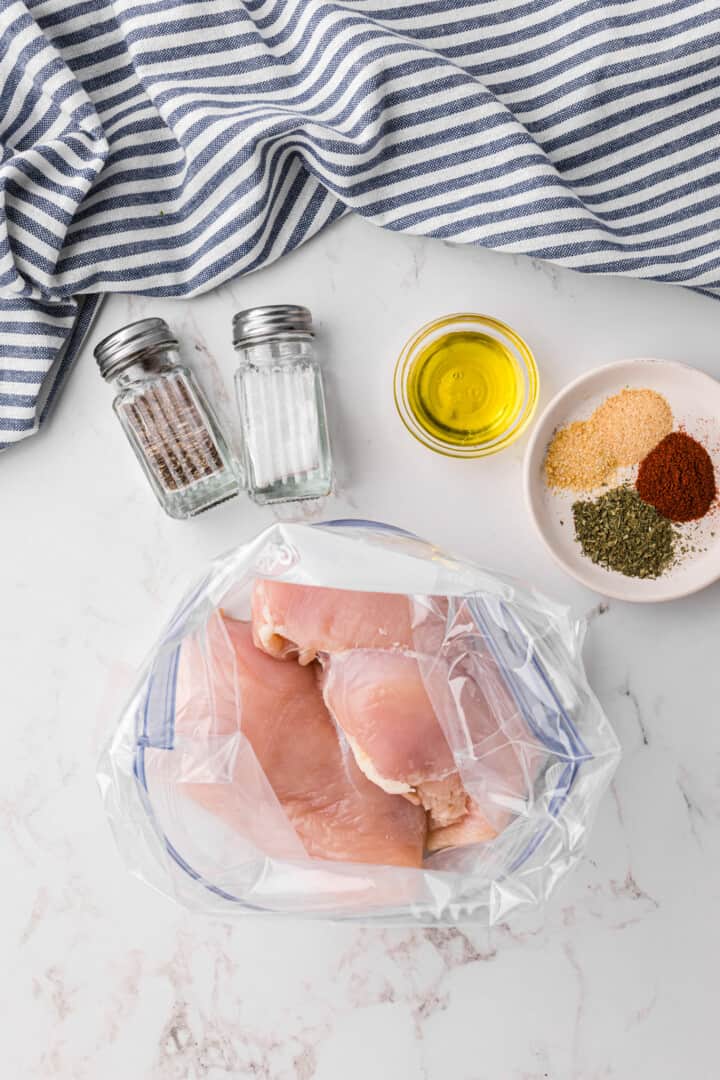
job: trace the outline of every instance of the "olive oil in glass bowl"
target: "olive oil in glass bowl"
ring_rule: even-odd
[[[538,395],[538,375],[534,358],[526,343],[508,326],[492,318],[475,314],[464,313],[446,316],[422,327],[405,346],[396,364],[394,388],[395,402],[402,421],[413,436],[429,449],[447,456],[472,458],[492,454],[509,445],[525,430],[536,407]]]

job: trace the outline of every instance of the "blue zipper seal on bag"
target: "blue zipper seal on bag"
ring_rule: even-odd
[[[578,776],[582,763],[591,760],[593,756],[585,746],[571,718],[560,702],[549,678],[530,640],[504,602],[500,606],[502,612],[511,621],[530,647],[529,657],[533,669],[552,698],[556,711],[544,709],[545,716],[557,718],[547,729],[537,723],[528,700],[528,690],[501,658],[494,632],[490,630],[481,610],[482,601],[477,597],[467,598],[474,619],[501,674],[529,730],[539,742],[557,758],[565,758],[567,762],[555,786],[555,792],[548,805],[548,813],[555,819],[567,800]],[[551,826],[550,822],[542,826],[506,871],[512,873],[519,869],[536,850],[547,834]],[[506,641],[514,649],[518,642],[505,632]],[[563,734],[570,745],[570,753],[558,734]],[[536,697],[536,702],[542,704],[541,698]],[[522,656],[528,657],[527,650]]]
[[[137,739],[133,771],[140,790],[141,800],[151,820],[158,826],[149,793],[145,764],[145,752],[146,748],[172,750],[174,746],[174,725],[177,679],[181,645],[177,645],[172,652],[162,658],[164,663],[154,666],[148,678],[148,687],[144,704],[141,711],[140,732]],[[223,890],[210,882],[187,862],[163,831],[157,828],[168,854],[183,871],[210,891],[223,899],[242,904],[248,908],[257,911],[263,910]],[[158,722],[154,721],[155,713],[151,705],[156,695],[160,707],[157,714]]]

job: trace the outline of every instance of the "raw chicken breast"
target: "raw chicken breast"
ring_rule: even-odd
[[[325,700],[337,724],[345,733],[361,770],[379,786],[419,802],[427,811],[431,849],[485,842],[495,836],[526,806],[532,770],[539,759],[533,743],[505,681],[481,640],[464,623],[468,613],[460,606],[445,645],[432,641],[432,655],[386,650],[358,650],[323,657]],[[462,778],[457,769],[459,759],[466,762]]]
[[[327,656],[324,661],[323,689],[326,704],[350,744],[358,764],[367,777],[386,791],[404,795],[430,811],[431,827],[446,825],[458,820],[466,813],[466,794],[456,770],[454,759],[428,696],[416,658],[411,654],[398,651],[357,649]]]
[[[421,866],[426,828],[423,810],[369,782],[341,747],[318,686],[315,669],[276,661],[254,647],[250,624],[228,619],[216,613],[208,620],[205,655],[192,638],[183,644],[177,683],[176,724],[177,733],[206,740],[240,731],[247,739],[267,781],[309,855],[324,859],[415,867]],[[234,785],[242,781],[235,768],[224,783],[184,782],[181,790],[246,836],[255,835],[263,820],[262,806],[257,808],[256,820],[249,820],[247,804],[232,798]],[[235,759],[247,768],[242,752]]]
[[[361,592],[291,584],[272,580],[258,580],[254,586],[252,604],[253,637],[256,645],[273,657],[296,656],[302,666],[309,663],[320,653],[331,653],[359,648],[374,649],[387,649],[412,646],[411,603],[406,595]]]
[[[433,849],[487,841],[504,828],[515,812],[521,812],[528,792],[527,759],[532,756],[524,723],[466,603],[433,596],[428,603],[429,616],[414,625],[412,599],[400,595],[337,590],[264,580],[255,583],[253,598],[253,627],[256,643],[274,656],[297,656],[302,665],[321,655],[324,698],[338,726],[344,733],[362,772],[387,792],[400,794],[426,809]],[[452,748],[468,763],[461,779]],[[421,673],[418,655],[424,656]]]

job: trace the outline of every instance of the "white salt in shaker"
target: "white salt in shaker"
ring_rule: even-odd
[[[242,430],[246,487],[254,500],[262,504],[321,497],[330,493],[332,486],[332,467],[321,370],[315,356],[311,313],[304,307],[292,305],[258,306],[238,313],[233,320],[233,341],[240,358],[235,380]]]

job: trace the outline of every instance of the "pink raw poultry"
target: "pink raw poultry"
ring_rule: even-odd
[[[412,610],[410,599],[405,595],[310,587],[260,579],[254,586],[252,606],[254,641],[272,655],[297,658],[304,665],[320,654],[326,674],[324,692],[329,709],[347,737],[358,765],[368,778],[390,793],[397,793],[431,811],[431,827],[440,827],[458,821],[466,812],[466,797],[449,747],[426,692],[416,658],[408,651],[413,649]]]
[[[396,647],[411,647],[413,638],[410,601],[406,595],[362,592],[296,585],[272,580],[258,580],[254,586],[252,602],[252,619],[255,644],[273,657],[297,656],[301,665],[309,663],[319,654],[361,648],[389,649]]]
[[[466,604],[455,611],[452,638],[442,660],[444,628],[440,619],[430,619],[420,627],[423,649],[437,661],[423,663],[423,673],[418,666],[411,599],[403,595],[359,592],[258,580],[253,592],[253,627],[256,643],[274,655],[297,656],[302,664],[321,654],[325,699],[339,727],[345,732],[360,769],[385,791],[401,794],[428,810],[430,836],[429,849],[485,841],[496,835],[512,816],[510,805],[520,806],[527,788],[521,756],[499,726],[499,715],[520,734],[515,706],[490,654],[476,655],[476,670],[457,675],[463,666],[456,655],[473,636],[474,625]],[[439,706],[445,719],[455,725],[454,735],[482,761],[473,789],[476,799],[470,798],[457,771],[453,754],[435,712]],[[433,606],[446,612],[444,598],[434,598]],[[450,668],[455,670],[451,687]]]
[[[455,766],[453,756],[429,699],[416,657],[406,652],[358,649],[329,655],[324,662],[324,694],[329,710],[348,739],[358,764],[367,776],[386,791],[404,795],[413,802],[418,802],[431,813],[431,826],[439,827],[458,821],[466,812],[466,795]]]
[[[425,815],[418,807],[385,792],[365,778],[348,755],[344,756],[318,687],[315,669],[274,661],[254,646],[250,624],[228,619],[215,612],[207,624],[205,651],[193,637],[183,643],[177,686],[176,729],[179,734],[204,740],[241,731],[252,747],[263,773],[309,855],[325,859],[416,867],[421,865],[425,836]],[[262,812],[253,820],[246,803],[233,798],[234,785],[244,782],[235,771],[227,783],[182,783],[182,789],[194,800],[257,843],[258,829],[262,832]],[[247,772],[247,762],[240,753],[236,759]]]
[[[260,579],[253,591],[253,626],[255,642],[272,654],[285,657],[296,656],[303,665],[320,653],[324,670],[324,698],[336,721],[345,734],[358,764],[366,776],[388,792],[400,794],[430,811],[430,828],[440,828],[460,820],[467,812],[467,798],[450,749],[426,691],[424,681],[413,653],[412,606],[408,596],[302,586]]]

